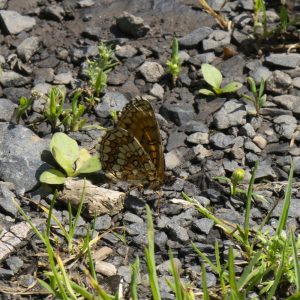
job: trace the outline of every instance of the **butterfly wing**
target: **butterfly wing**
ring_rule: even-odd
[[[153,164],[149,156],[135,137],[125,129],[117,127],[118,128],[108,129],[100,144],[101,161],[102,165],[102,170],[107,173],[112,177],[121,180],[127,181],[134,184],[147,184],[155,180],[156,174],[155,166]]]
[[[145,151],[149,156],[152,162],[155,167],[156,173],[156,179],[157,183],[152,185],[158,186],[163,184],[165,176],[165,165],[162,142],[160,132],[159,126],[155,116],[155,113],[151,105],[147,100],[143,99],[136,99],[125,106],[120,115],[117,123],[117,127],[126,129],[131,135],[135,137],[142,146]]]

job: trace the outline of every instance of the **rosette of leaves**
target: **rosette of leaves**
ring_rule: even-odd
[[[209,64],[204,63],[201,67],[201,72],[202,70],[203,77],[206,83],[211,86],[212,90],[204,89],[200,89],[198,93],[209,96],[213,96],[222,94],[227,93],[231,93],[235,92],[243,86],[240,82],[236,82],[234,81],[229,83],[223,87],[221,87],[223,79],[223,77],[220,71],[215,67]]]
[[[60,132],[54,134],[51,140],[50,145],[50,150],[55,160],[61,168],[61,170],[54,168],[48,170],[43,172],[40,177],[40,181],[44,183],[51,184],[64,184],[67,177],[75,177],[81,174],[85,174],[95,172],[101,170],[101,164],[98,155],[91,156],[86,149],[80,149],[76,141],[66,135],[66,134]]]

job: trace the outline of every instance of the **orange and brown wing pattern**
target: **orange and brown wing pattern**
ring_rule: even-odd
[[[118,120],[116,128],[107,130],[100,144],[100,151],[103,171],[109,173],[114,177],[118,179],[127,181],[136,184],[149,185],[152,189],[157,189],[163,184],[165,167],[162,143],[158,124],[152,107],[148,101],[143,99],[139,100],[135,100],[126,105],[122,111]]]
[[[138,98],[125,106],[120,115],[118,119],[117,126],[125,129],[131,133],[140,143],[144,149],[149,155],[151,160],[155,167],[157,175],[157,180],[163,183],[165,175],[165,165],[162,142],[160,132],[159,126],[155,116],[155,113],[151,105],[146,99]]]

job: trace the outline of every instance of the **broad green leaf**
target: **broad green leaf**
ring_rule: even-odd
[[[215,96],[214,92],[211,91],[207,89],[200,89],[199,92],[201,94],[209,96]]]
[[[225,93],[229,93],[234,92],[241,88],[242,87],[242,83],[236,82],[231,82],[228,84],[223,88],[222,87],[222,92]]]
[[[222,75],[220,71],[215,67],[209,64],[204,63],[203,65],[202,63],[201,69],[204,79],[208,84],[215,88],[219,88],[221,86],[222,80]]]
[[[79,155],[79,148],[75,140],[72,139],[65,134],[60,132],[54,134],[51,140],[50,146],[50,150],[52,154],[57,162],[66,172],[68,176],[71,176],[73,172],[73,166]]]
[[[56,169],[50,169],[48,170],[43,172],[40,177],[40,181],[44,183],[51,184],[62,184],[65,182],[66,178],[65,174]]]
[[[53,146],[52,151],[53,156],[58,164],[63,168],[67,175],[68,176],[74,176],[74,167],[75,165],[69,157],[64,154],[66,153],[59,151],[61,150],[56,147],[54,147]]]
[[[76,171],[76,174],[86,173],[90,173],[98,171],[101,169],[101,165],[99,157],[99,155],[97,155],[91,156],[89,153],[89,158],[80,162],[80,167],[79,165]],[[84,150],[88,151],[85,149],[84,149]]]

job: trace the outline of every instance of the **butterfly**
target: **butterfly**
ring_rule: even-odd
[[[100,143],[100,154],[102,166],[102,170],[111,177],[122,181],[126,181],[134,185],[141,185],[155,190],[160,188],[163,184],[165,179],[165,164],[162,141],[159,126],[155,116],[155,113],[150,103],[146,100],[142,98],[137,98],[124,107],[119,116],[115,127],[107,130]]]

